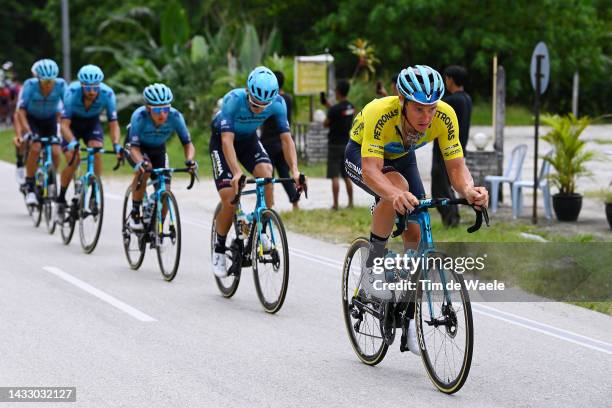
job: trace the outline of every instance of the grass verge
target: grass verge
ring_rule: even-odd
[[[437,211],[431,211],[432,233],[437,243],[474,243],[470,247],[493,255],[480,277],[489,280],[498,279],[517,286],[530,293],[574,304],[604,313],[612,315],[612,301],[591,301],[612,298],[612,274],[610,270],[612,263],[612,253],[609,242],[594,242],[592,235],[561,236],[550,232],[543,232],[531,224],[516,222],[493,221],[490,228],[483,227],[478,233],[470,234],[465,231],[474,220],[474,214],[467,210],[462,212],[462,222],[459,228],[448,229],[443,226]],[[371,216],[367,206],[333,211],[322,209],[282,213],[283,222],[288,229],[334,243],[348,244],[357,237],[369,235]],[[536,242],[523,234],[538,235],[551,243]],[[463,254],[460,246],[454,246],[458,256]]]

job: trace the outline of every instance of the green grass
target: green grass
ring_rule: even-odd
[[[212,170],[211,161],[208,148],[210,136],[209,132],[200,132],[195,130],[192,135],[194,145],[196,149],[196,159],[200,167],[199,176],[202,179],[210,179],[212,176]],[[15,150],[12,143],[12,139],[14,135],[14,131],[10,129],[0,132],[0,159],[11,163],[15,163]],[[174,137],[167,143],[167,152],[169,157],[170,165],[176,167],[183,167],[184,159],[183,148],[178,138]],[[325,177],[326,173],[326,163],[308,164],[300,161],[299,165],[300,171],[310,177]],[[119,168],[115,173],[110,170],[115,166],[116,160],[112,155],[103,155],[104,168],[107,176],[118,175],[128,175],[132,173],[132,169],[127,165]],[[112,144],[109,137],[104,137],[105,148],[112,150]],[[63,158],[61,168],[63,168],[65,162]],[[125,135],[122,134],[121,141]],[[108,135],[107,130],[104,135]],[[176,175],[181,176],[187,177],[184,175]]]
[[[506,126],[529,125],[534,125],[534,115],[528,108],[518,105],[506,105],[506,115],[505,122]],[[472,125],[492,126],[492,106],[490,102],[480,102],[473,105],[471,124]]]
[[[612,139],[608,139],[598,138],[593,140],[595,141],[594,142],[598,144],[602,144],[606,145],[608,144],[612,144]]]
[[[564,301],[612,315],[612,302],[592,302],[593,299],[612,299],[612,284],[610,280],[610,266],[612,262],[612,253],[607,242],[595,242],[594,237],[588,234],[584,235],[565,236],[543,231],[530,224],[518,222],[507,222],[495,220],[489,228],[483,226],[480,231],[470,235],[465,229],[474,221],[474,212],[462,211],[462,223],[459,228],[448,229],[443,226],[437,211],[431,211],[432,231],[435,240],[450,253],[457,250],[457,256],[463,255],[461,243],[482,243],[469,246],[491,254],[489,266],[480,277],[489,280],[497,279],[519,286],[528,292],[554,299]],[[289,229],[334,243],[348,244],[357,237],[369,235],[371,216],[367,206],[335,211],[321,209],[282,213],[283,222]],[[552,244],[538,243],[521,235],[523,233],[535,234],[549,240]],[[401,245],[397,237],[390,245]]]

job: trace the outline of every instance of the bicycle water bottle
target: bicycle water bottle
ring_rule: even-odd
[[[248,220],[245,213],[240,209],[238,211],[236,216],[238,225],[238,229],[239,239],[246,239],[246,237],[248,233]]]
[[[152,216],[153,209],[151,203],[150,205],[150,201],[148,201],[144,204],[143,209],[143,220],[144,224],[146,224],[150,223]]]
[[[48,187],[48,197],[54,199],[56,195],[56,185],[54,184],[49,184]]]
[[[82,181],[79,177],[78,179],[76,179],[74,183],[75,183],[75,195],[79,195],[81,193],[82,187]]]
[[[393,283],[397,281],[397,277],[396,272],[397,268],[396,261],[396,253],[388,249],[385,255],[385,262],[387,258],[394,260],[392,261],[394,262],[390,264],[394,265],[389,269],[385,268],[385,281],[388,283]],[[386,265],[386,262],[382,263]]]

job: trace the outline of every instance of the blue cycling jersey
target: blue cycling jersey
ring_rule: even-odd
[[[171,108],[166,121],[157,128],[145,106],[141,106],[133,112],[130,124],[129,137],[129,141],[132,146],[139,146],[155,148],[163,146],[175,131],[184,146],[192,141],[183,116],[178,110]]]
[[[18,102],[18,108],[23,109],[30,115],[38,119],[48,119],[52,117],[61,110],[60,102],[64,100],[64,96],[66,88],[66,82],[60,78],[56,78],[54,87],[48,96],[44,97],[41,92],[38,78],[29,78],[24,84]]]
[[[247,91],[243,88],[232,90],[225,95],[223,99],[223,105],[221,110],[214,119],[212,125],[215,130],[219,132],[231,132],[235,134],[235,140],[238,141],[252,137],[258,127],[268,118],[272,116],[276,118],[278,128],[280,133],[289,132],[290,128],[287,118],[287,109],[284,99],[278,94],[274,100],[262,113],[254,114],[249,108],[247,97]]]
[[[106,84],[100,82],[100,89],[98,95],[87,110],[84,105],[82,88],[80,82],[73,82],[69,86],[64,99],[64,110],[62,114],[62,118],[72,119],[73,117],[84,118],[91,118],[98,117],[105,108],[108,122],[117,120],[116,101],[114,91]]]

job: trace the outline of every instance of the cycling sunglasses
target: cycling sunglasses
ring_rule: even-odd
[[[271,105],[272,103],[273,102],[265,103],[265,104],[254,99],[249,93],[247,96],[248,101],[251,106],[257,109],[264,109]]]
[[[40,83],[44,85],[48,85],[51,84],[55,82],[55,79],[42,79],[41,78]]]
[[[90,92],[94,91],[95,92],[99,92],[100,88],[100,86],[98,85],[82,85],[83,90],[86,92]]]
[[[150,107],[153,114],[159,115],[163,113],[169,113],[171,108],[169,105],[167,106],[152,106]]]

